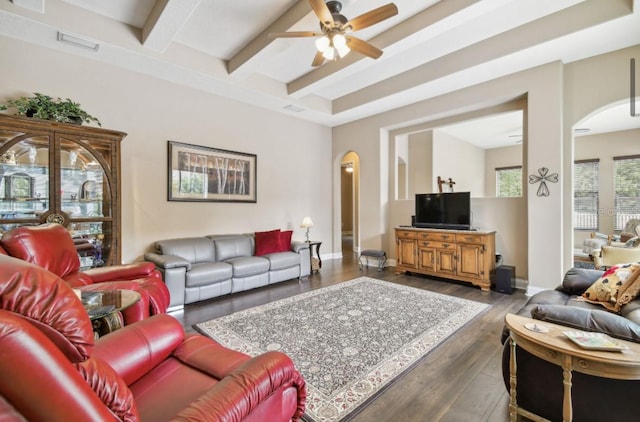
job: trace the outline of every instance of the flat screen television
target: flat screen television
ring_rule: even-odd
[[[420,194],[415,194],[415,221],[414,226],[420,228],[429,228],[471,230],[470,192],[452,192],[450,193],[442,193]]]

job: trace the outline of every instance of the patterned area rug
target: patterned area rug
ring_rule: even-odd
[[[585,262],[579,261],[575,261],[574,263],[574,267],[576,268],[591,269],[595,269],[595,265],[592,263]]]
[[[196,329],[225,345],[253,356],[269,350],[279,350],[290,356],[306,380],[308,393],[305,421],[338,421],[348,419],[399,376],[440,343],[486,309],[489,305],[365,277],[315,290],[195,325]]]

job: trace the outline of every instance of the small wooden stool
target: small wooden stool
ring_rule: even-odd
[[[359,260],[359,269],[362,270],[363,268],[363,264],[362,259],[365,258],[367,267],[368,265],[369,258],[376,259],[377,263],[378,270],[380,273],[383,269],[387,259],[386,252],[381,250],[365,250],[360,253]]]

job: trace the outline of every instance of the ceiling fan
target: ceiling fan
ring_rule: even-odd
[[[398,10],[395,4],[390,3],[365,13],[353,19],[349,20],[341,14],[342,4],[338,1],[329,1],[325,4],[324,0],[308,0],[311,7],[320,20],[321,32],[307,31],[297,31],[278,33],[270,33],[269,36],[273,38],[306,37],[321,37],[316,40],[317,52],[311,65],[315,67],[319,66],[326,60],[336,60],[343,57],[353,50],[374,59],[378,58],[382,55],[383,51],[367,42],[348,34],[373,25],[398,14]]]

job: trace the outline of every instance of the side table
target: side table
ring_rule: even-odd
[[[505,318],[506,325],[510,330],[510,421],[515,422],[520,414],[534,421],[545,420],[530,412],[517,406],[517,376],[516,345],[541,359],[562,367],[564,388],[563,403],[563,421],[567,422],[572,420],[573,415],[572,402],[572,370],[595,376],[614,379],[627,380],[640,380],[640,344],[615,339],[629,348],[621,352],[600,351],[585,349],[573,343],[562,331],[577,331],[571,328],[508,313]],[[547,332],[539,332],[528,329],[526,325],[532,323],[542,328]]]
[[[318,241],[308,241],[305,243],[309,244],[310,263],[311,267],[310,272],[312,275],[314,272],[319,273],[319,269],[322,267],[322,263],[319,250],[322,242]],[[317,268],[314,268],[314,258],[317,260]],[[315,245],[315,252],[316,258],[314,256],[313,249]]]
[[[81,301],[87,312],[92,323],[94,332],[96,339],[101,336],[105,335],[118,329],[123,326],[123,321],[121,311],[131,306],[140,300],[140,294],[132,290],[118,289],[120,290],[96,291],[81,291]]]

